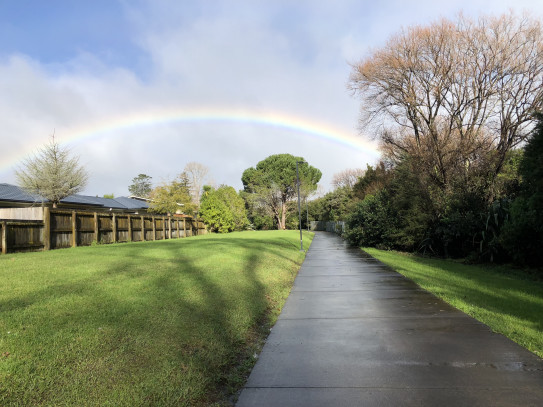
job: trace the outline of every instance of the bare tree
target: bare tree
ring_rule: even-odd
[[[359,178],[363,176],[365,172],[365,170],[358,168],[352,168],[350,169],[346,169],[335,174],[332,179],[332,186],[337,189],[343,187],[351,188],[355,185]]]
[[[476,22],[460,15],[456,22],[444,19],[425,27],[412,27],[391,38],[384,47],[373,52],[359,63],[353,66],[348,86],[361,100],[361,125],[374,131],[389,158],[397,159],[407,155],[415,159],[439,187],[446,188],[454,177],[460,174],[468,177],[473,170],[483,170],[493,177],[500,171],[508,151],[526,138],[533,125],[532,112],[541,109],[543,102],[543,34],[541,23],[526,16],[518,17],[511,13],[497,17],[482,17]]]
[[[54,208],[56,208],[61,199],[81,191],[85,186],[88,179],[88,175],[84,168],[80,166],[78,157],[69,158],[69,150],[62,148],[55,142],[54,135],[49,144],[45,145],[38,153],[35,157],[29,158],[23,161],[22,168],[16,171],[16,176],[19,186],[28,192],[32,194],[38,195],[52,202]]]
[[[198,207],[200,206],[200,197],[203,186],[207,178],[209,172],[209,168],[202,164],[197,162],[190,162],[185,165],[184,172],[188,178],[189,182],[189,186],[190,192],[192,198],[192,202]]]

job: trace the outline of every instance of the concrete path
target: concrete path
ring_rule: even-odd
[[[316,234],[284,309],[271,333],[239,399],[236,407],[346,406],[543,406],[543,361],[528,351],[426,292],[399,274],[391,271],[373,259],[364,257],[359,250],[348,249],[339,237],[323,232]]]

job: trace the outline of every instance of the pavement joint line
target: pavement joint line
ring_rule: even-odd
[[[404,320],[408,318],[413,319],[419,319],[438,318],[443,318],[443,314],[439,313],[425,316],[411,316],[407,317],[403,316],[383,317],[339,317],[335,318],[331,317],[317,317],[293,318],[285,317],[281,320],[297,321],[310,320],[357,320],[380,319],[397,319]],[[462,319],[465,316],[447,315],[447,318],[458,318]],[[478,325],[482,323],[478,322],[477,323],[473,323],[473,325]]]
[[[405,387],[371,386],[245,386],[245,388],[252,389],[356,389],[379,390],[455,390],[459,391],[474,390],[487,390],[491,391],[500,390],[515,390],[515,391],[527,389],[528,388],[515,386],[513,387],[491,387],[485,386],[475,387],[469,386],[457,387]]]
[[[346,290],[334,290],[316,291],[298,290],[294,289],[290,292],[293,293],[339,293],[345,293],[368,292],[398,292],[407,291],[409,290],[401,289],[380,289],[372,290],[374,289]],[[417,290],[417,292],[423,292],[423,290]],[[400,297],[403,298],[410,298],[408,297]],[[373,300],[377,300],[375,299],[370,299]]]
[[[358,271],[344,270],[343,272],[349,272],[352,274],[318,274],[304,275],[300,275],[300,277],[313,277],[317,276],[321,277],[348,276],[358,276],[362,274],[385,274],[383,273],[372,271],[365,271],[361,272],[359,269]],[[396,275],[403,277],[402,275],[397,273],[388,271],[387,274],[390,275]]]
[[[406,289],[381,289],[377,290],[371,289],[361,289],[357,290],[344,290],[324,291],[324,292],[342,293],[347,292],[365,292],[369,291],[373,292],[378,291],[380,292],[385,291],[397,292],[406,291],[412,292],[414,290]],[[294,289],[290,292],[297,293],[308,293],[319,292],[319,293],[323,292],[323,291],[305,290],[298,290]],[[416,290],[419,291],[426,291],[422,289],[421,289]]]

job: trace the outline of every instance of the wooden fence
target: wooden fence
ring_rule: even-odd
[[[2,254],[14,252],[47,250],[80,246],[86,246],[96,243],[104,244],[122,242],[160,240],[188,237],[207,233],[204,225],[201,221],[186,217],[177,217],[152,215],[148,214],[140,215],[105,212],[93,212],[71,211],[52,209],[45,207],[43,211],[43,221],[16,221],[8,220],[0,221],[0,245]]]

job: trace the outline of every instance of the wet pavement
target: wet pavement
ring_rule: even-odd
[[[401,275],[355,249],[348,248],[342,239],[331,233],[317,232],[282,312],[267,341],[237,403],[237,407],[348,406],[543,406],[543,360],[501,335],[494,333],[485,325],[448,305]]]

